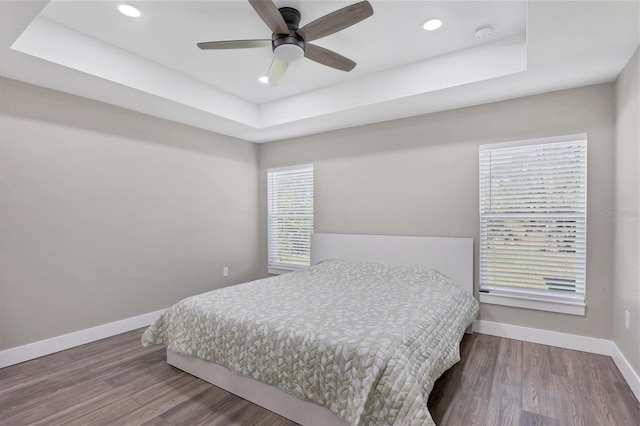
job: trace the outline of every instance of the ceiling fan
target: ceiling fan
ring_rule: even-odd
[[[356,66],[355,62],[335,52],[310,43],[309,42],[329,35],[349,27],[373,15],[373,9],[369,1],[363,1],[350,5],[326,15],[300,28],[299,24],[301,16],[299,11],[294,8],[288,7],[277,8],[271,0],[248,0],[252,7],[273,33],[271,39],[236,40],[205,42],[197,43],[198,48],[206,50],[214,49],[235,49],[265,47],[271,45],[274,55],[268,76],[268,83],[277,84],[282,78],[290,62],[299,59],[303,56],[324,65],[344,71],[350,71]]]

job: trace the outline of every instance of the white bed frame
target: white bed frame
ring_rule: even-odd
[[[434,268],[451,278],[473,294],[473,238],[450,238],[340,234],[325,234],[315,233],[311,240],[311,263],[315,264],[321,260],[338,259],[359,262],[365,261],[395,265],[425,266]],[[275,387],[232,372],[217,364],[192,357],[175,354],[167,350],[167,363],[289,419],[304,425],[348,425],[345,420],[325,408],[314,403],[301,400]]]

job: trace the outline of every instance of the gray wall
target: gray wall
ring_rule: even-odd
[[[474,237],[476,243],[476,289],[477,285],[477,245],[479,230],[478,207],[478,148],[481,144],[584,132],[588,132],[588,221],[587,312],[585,317],[483,304],[480,317],[486,320],[607,339],[611,338],[613,220],[603,213],[613,205],[614,89],[613,82],[427,115],[260,145],[260,231],[261,271],[266,274],[266,192],[265,174],[267,168],[314,162],[315,172],[315,232]]]
[[[252,143],[219,135],[89,100],[0,78],[0,350],[162,309],[187,296],[226,285],[252,279],[258,276],[256,238],[258,231],[257,146]],[[222,279],[222,266],[230,266],[230,278]]]
[[[639,215],[640,209],[640,79],[639,63],[640,59],[640,50],[636,50],[635,54],[619,76],[615,84],[616,102],[615,197],[614,212],[614,253],[613,320],[613,340],[635,370],[640,373],[640,219]],[[631,313],[630,331],[624,327],[624,310]]]
[[[459,236],[478,237],[478,148],[479,144],[583,132],[589,136],[587,315],[583,317],[483,304],[481,319],[609,339],[613,328],[617,344],[632,359],[637,346],[620,327],[621,315],[611,315],[615,292],[616,306],[630,306],[634,327],[638,328],[637,291],[633,275],[617,274],[614,292],[614,222],[617,230],[616,253],[628,251],[626,222],[605,213],[627,205],[620,192],[614,201],[615,177],[622,186],[635,175],[637,196],[637,161],[614,172],[614,128],[618,129],[617,163],[627,161],[637,139],[637,71],[637,55],[616,83],[602,84],[276,142],[260,146],[85,99],[0,78],[0,350],[161,309],[185,296],[266,275],[266,168],[306,163],[315,163],[316,232]],[[229,265],[232,276],[223,280],[220,269]],[[630,84],[636,84],[635,95],[625,95]],[[615,106],[625,113],[614,119]]]

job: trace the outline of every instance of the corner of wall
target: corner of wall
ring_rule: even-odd
[[[638,48],[625,66],[615,82],[615,122],[614,166],[615,174],[614,178],[615,192],[614,205],[608,213],[611,217],[614,225],[614,270],[612,320],[612,339],[618,350],[621,358],[627,360],[636,377],[640,371],[640,271],[639,267],[640,261],[640,175],[639,171],[640,155],[640,48]],[[625,316],[628,311],[629,318],[627,327]]]

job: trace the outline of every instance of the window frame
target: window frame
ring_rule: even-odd
[[[483,145],[479,146],[479,233],[480,239],[479,282],[479,299],[481,303],[501,305],[584,316],[586,308],[587,281],[586,276],[587,244],[587,183],[588,177],[587,150],[588,146],[586,133],[576,134]],[[546,145],[565,142],[584,142],[584,212],[580,219],[584,221],[584,256],[581,260],[581,268],[580,272],[584,277],[582,288],[582,298],[563,298],[558,296],[554,297],[554,293],[545,294],[544,290],[537,291],[533,290],[527,290],[519,291],[513,288],[496,289],[494,284],[488,291],[484,282],[486,262],[483,261],[486,248],[487,235],[483,234],[483,220],[488,220],[489,214],[483,213],[483,186],[482,152],[496,150],[505,148],[532,147],[539,145]],[[547,213],[551,218],[555,213]],[[580,261],[576,261],[576,265],[580,265]]]
[[[290,172],[295,171],[303,172],[307,171],[311,173],[311,190],[312,194],[311,201],[311,214],[299,214],[293,215],[305,219],[311,219],[311,229],[307,250],[310,263],[310,237],[313,232],[314,222],[313,194],[314,188],[314,165],[312,164],[303,164],[284,167],[272,168],[267,169],[267,265],[269,274],[281,274],[307,268],[310,264],[301,265],[284,262],[276,262],[272,260],[275,256],[271,249],[277,245],[273,241],[276,237],[273,233],[272,221],[275,216],[284,215],[281,213],[274,213],[274,206],[272,203],[272,193],[271,180],[275,174]]]

